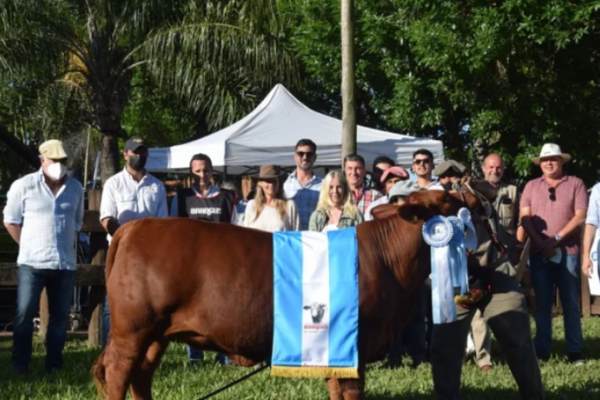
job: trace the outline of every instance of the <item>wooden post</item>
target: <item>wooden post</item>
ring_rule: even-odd
[[[342,53],[342,81],[341,85],[342,103],[342,159],[349,154],[356,153],[357,149],[356,115],[355,98],[354,41],[354,0],[341,0],[341,31]]]
[[[97,287],[95,286],[90,288],[88,298],[89,321],[88,330],[88,340],[90,346],[100,346],[102,334],[102,317],[104,310],[104,299],[106,292],[105,287]],[[104,265],[106,256],[107,241],[104,233],[94,232],[90,234],[90,253],[92,257],[91,264],[98,265]],[[101,190],[88,190],[88,210],[99,211],[100,207],[101,194]]]

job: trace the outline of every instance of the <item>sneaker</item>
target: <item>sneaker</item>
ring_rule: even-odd
[[[575,353],[569,353],[568,356],[569,363],[570,363],[576,366],[581,366],[585,364],[585,360],[581,352],[577,352]]]

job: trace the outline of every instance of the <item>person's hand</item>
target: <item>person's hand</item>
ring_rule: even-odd
[[[555,256],[555,248],[553,247],[549,247],[543,249],[542,253],[545,257],[549,259]]]
[[[545,250],[546,249],[551,249],[555,248],[558,244],[557,240],[554,238],[550,238],[543,240],[541,243],[541,248]]]
[[[582,264],[581,268],[582,272],[588,279],[592,277],[592,263],[589,257],[584,257],[583,261],[582,259]]]

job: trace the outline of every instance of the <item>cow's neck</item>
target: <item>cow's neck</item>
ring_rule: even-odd
[[[429,252],[429,248],[423,240],[422,233],[423,221],[409,222],[401,219],[398,215],[390,218],[374,221],[373,228],[368,231],[367,236],[368,246],[371,246],[383,267],[393,274],[397,282],[409,293],[416,291],[431,272]]]

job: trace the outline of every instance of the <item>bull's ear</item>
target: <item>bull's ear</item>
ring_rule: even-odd
[[[302,308],[306,310],[310,309],[310,306],[305,306]]]
[[[399,207],[399,213],[402,219],[414,223],[420,220],[425,220],[429,219],[432,215],[431,209],[421,204],[415,203],[412,204],[406,203]]]
[[[373,218],[378,220],[388,218],[398,214],[399,206],[395,204],[383,204],[378,206],[371,210],[371,214]]]

